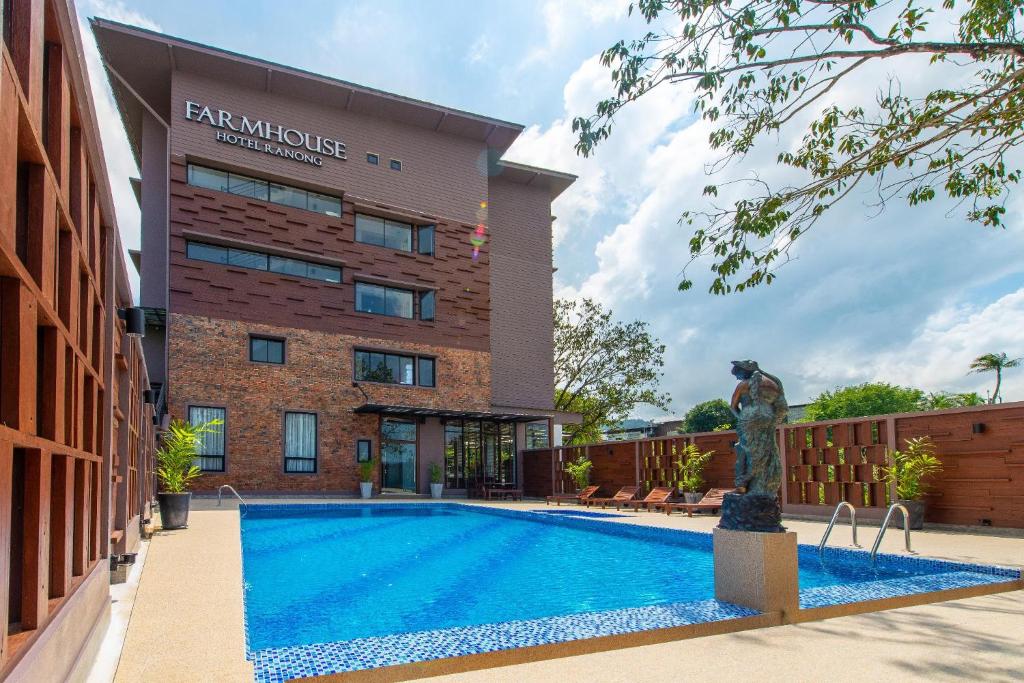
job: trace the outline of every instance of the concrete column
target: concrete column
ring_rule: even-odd
[[[781,612],[784,623],[793,621],[799,608],[797,534],[792,532],[772,533],[737,531],[715,528],[713,534],[714,574],[716,599],[757,610],[764,613]]]

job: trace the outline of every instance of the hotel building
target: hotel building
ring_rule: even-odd
[[[164,410],[174,419],[224,421],[224,428],[202,444],[200,491],[230,484],[243,491],[354,494],[361,462],[372,461],[375,487],[383,492],[426,493],[435,465],[449,495],[471,494],[480,487],[521,481],[521,449],[547,445],[553,425],[573,418],[553,411],[552,201],[573,182],[574,176],[501,160],[522,126],[380,91],[125,25],[96,19],[93,28],[141,174],[136,186],[142,210],[141,303],[147,312],[146,358]]]
[[[87,79],[74,8],[65,0],[4,0],[0,5],[0,370],[0,679],[16,681],[84,680],[110,612],[110,560],[135,550],[151,496],[154,413],[141,343],[134,334],[145,329],[132,298]]]

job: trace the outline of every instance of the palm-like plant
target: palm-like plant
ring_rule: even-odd
[[[692,493],[700,491],[704,484],[702,473],[704,468],[713,456],[714,450],[701,453],[696,445],[691,443],[686,445],[680,454],[680,458],[676,465],[680,473],[679,482],[682,491]]]
[[[1005,352],[1000,353],[987,353],[977,357],[970,364],[970,373],[996,372],[996,384],[995,389],[989,401],[990,404],[995,404],[999,399],[1003,371],[1007,369],[1019,367],[1024,359],[1020,358],[1011,359]]]
[[[906,439],[906,448],[902,451],[891,451],[890,455],[892,464],[884,470],[883,478],[886,482],[895,484],[897,498],[901,500],[921,500],[928,486],[924,480],[942,472],[942,463],[935,454],[935,447],[929,437]]]
[[[218,419],[194,425],[180,420],[173,420],[163,438],[162,443],[156,454],[157,463],[156,474],[162,484],[162,491],[166,493],[184,493],[195,479],[201,475],[201,470],[195,463],[201,438],[205,434],[214,432],[223,421]]]
[[[564,464],[564,470],[573,480],[577,487],[581,490],[588,485],[593,462],[581,454],[575,461],[571,461]]]

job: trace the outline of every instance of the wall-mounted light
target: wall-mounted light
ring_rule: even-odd
[[[155,393],[152,389],[147,389],[143,391],[143,399],[144,403],[149,404],[155,404]]]
[[[972,423],[972,433],[977,434],[982,434],[985,430],[985,423]]]
[[[146,325],[144,308],[139,307],[128,307],[130,308],[118,309],[117,312],[119,318],[125,321],[126,329],[125,335],[136,337],[144,337]]]

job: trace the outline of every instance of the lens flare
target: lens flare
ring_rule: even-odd
[[[485,199],[479,202],[479,207],[476,213],[477,224],[470,236],[470,243],[472,246],[472,258],[474,262],[478,260],[480,252],[480,248],[486,243],[486,226],[488,210],[488,203]]]

